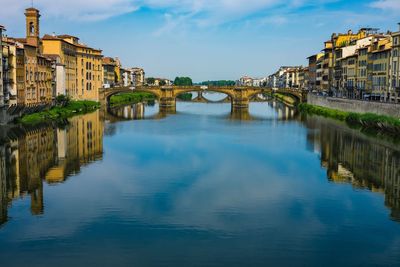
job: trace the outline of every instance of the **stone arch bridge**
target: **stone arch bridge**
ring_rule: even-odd
[[[301,90],[283,89],[274,90],[270,88],[245,86],[139,86],[135,87],[124,87],[104,88],[100,89],[99,95],[100,101],[103,105],[108,105],[111,97],[114,95],[122,93],[141,92],[153,94],[159,102],[161,108],[176,108],[176,100],[179,95],[192,92],[214,92],[226,94],[230,99],[233,109],[237,109],[248,108],[251,101],[256,95],[266,93],[271,94],[278,93],[291,96],[297,99],[298,102],[306,102],[307,93]]]

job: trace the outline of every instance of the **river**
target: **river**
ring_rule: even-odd
[[[175,114],[160,112],[158,106],[133,105],[74,117],[66,125],[11,129],[1,134],[0,157],[0,258],[1,266],[216,266],[400,266],[400,145],[384,139],[366,135],[339,122],[321,117],[300,115],[293,109],[272,101],[264,103],[251,103],[249,112],[231,114],[230,105],[225,103],[211,104],[178,102]]]

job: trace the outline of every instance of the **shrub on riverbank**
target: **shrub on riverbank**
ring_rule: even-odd
[[[74,115],[87,113],[95,110],[99,108],[99,103],[94,101],[70,101],[64,106],[56,106],[47,110],[40,112],[27,115],[24,116],[18,121],[24,124],[32,125],[46,122],[57,121],[65,119],[74,116]]]
[[[373,129],[379,131],[383,131],[388,132],[394,134],[400,134],[400,120],[392,117],[370,113],[364,113],[364,114],[348,112],[341,111],[303,103],[298,106],[300,111],[306,113],[319,115],[336,119],[347,122],[351,126],[357,126],[361,127],[365,129]]]
[[[127,104],[133,104],[145,101],[154,101],[156,97],[152,94],[148,93],[134,92],[136,93],[125,93],[112,96],[110,100],[110,105],[113,106],[117,106]]]

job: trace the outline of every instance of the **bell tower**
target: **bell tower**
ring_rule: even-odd
[[[35,46],[39,49],[40,41],[40,31],[39,27],[40,25],[39,21],[40,17],[40,11],[32,7],[25,10],[26,22],[26,39],[28,44]]]

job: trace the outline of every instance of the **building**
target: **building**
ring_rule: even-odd
[[[57,84],[64,85],[64,88],[59,88],[56,90],[58,95],[63,93],[73,99],[77,97],[78,93],[77,80],[77,53],[75,45],[55,35],[46,35],[42,38],[43,48],[43,54],[51,58],[56,61],[57,66],[59,66],[58,70],[58,74],[55,76]],[[59,72],[63,71],[63,74],[59,73]],[[53,65],[54,68],[54,62]]]
[[[8,93],[4,91],[4,85],[3,78],[4,80],[3,67],[3,43],[2,41],[3,33],[5,30],[5,28],[4,27],[0,25],[0,108],[4,106],[5,105],[4,96],[4,95]]]
[[[109,88],[114,87],[117,83],[118,76],[116,74],[117,65],[114,59],[110,57],[104,57],[102,61],[103,79],[103,87],[105,88]]]
[[[322,64],[321,58],[325,55],[323,53],[319,53],[308,57],[309,64],[308,66],[309,74],[309,78],[308,89],[311,91],[315,91],[318,89],[317,84],[317,68],[318,68],[317,64]],[[320,66],[319,71],[319,72],[322,77],[322,66]],[[323,79],[321,78],[318,80],[320,81]]]
[[[252,78],[248,76],[244,76],[240,78],[239,81],[239,86],[252,86],[253,84],[253,78]]]
[[[135,67],[131,69],[131,73],[132,77],[131,79],[134,86],[143,86],[145,82],[145,73],[143,68]]]
[[[76,89],[71,96],[73,99],[80,100],[88,100],[99,101],[99,89],[102,88],[102,77],[103,73],[102,66],[102,50],[92,48],[86,45],[79,42],[79,38],[74,36],[68,35],[58,35],[57,37],[62,39],[66,42],[73,45],[75,49],[76,61],[76,74],[77,78]]]
[[[370,52],[370,59],[369,63],[372,68],[372,97],[377,100],[388,101],[391,97],[391,92],[389,87],[390,81],[390,71],[389,69],[391,61],[391,56],[392,42],[391,37],[386,37],[384,38],[374,38],[371,44],[369,54]]]
[[[120,60],[117,56],[114,60],[115,64],[115,84],[119,86],[121,86],[123,82],[122,80],[121,71],[122,65]]]
[[[16,57],[18,57],[17,67],[18,73],[17,90],[17,100],[18,104],[31,105],[44,105],[51,104],[52,100],[52,73],[51,60],[42,54],[43,48],[40,36],[40,11],[34,8],[28,8],[25,13],[26,19],[26,38],[15,38],[15,41],[21,45],[16,52]],[[22,77],[21,69],[25,69],[25,75]],[[22,84],[26,84],[23,89]]]
[[[390,88],[392,93],[392,101],[396,102],[396,103],[400,102],[400,30],[399,28],[399,31],[392,33],[392,51],[391,72],[391,84]],[[399,22],[399,24],[398,24],[400,29],[400,24]]]
[[[309,71],[308,67],[304,67],[299,70],[299,89],[303,89],[301,90],[307,89],[309,82]]]
[[[331,82],[333,77],[333,70],[334,66],[333,61],[333,46],[332,41],[326,41],[324,44],[324,48],[323,52],[324,56],[322,62],[322,73],[321,86],[321,90],[330,94],[332,90],[332,86]]]
[[[132,80],[133,74],[131,70],[130,69],[120,68],[120,75],[122,80],[121,85],[125,87],[131,86],[133,85],[133,81]]]

